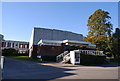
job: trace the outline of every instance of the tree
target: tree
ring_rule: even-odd
[[[112,36],[113,40],[112,41],[112,48],[111,46],[112,50],[112,54],[113,54],[115,59],[116,59],[120,58],[120,50],[119,52],[120,48],[120,29],[118,28],[116,28],[116,30],[114,34]]]
[[[112,24],[110,22],[111,17],[110,17],[108,12],[101,10],[103,9],[99,9],[97,10],[89,17],[87,26],[88,26],[89,31],[87,37],[85,37],[85,41],[90,42],[93,44],[95,44],[97,48],[97,50],[105,50],[106,42],[109,37],[110,40],[112,29]]]

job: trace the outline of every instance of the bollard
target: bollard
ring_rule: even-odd
[[[3,69],[4,57],[5,56],[1,56],[1,69]]]

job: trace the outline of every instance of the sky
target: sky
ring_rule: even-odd
[[[0,31],[4,36],[4,39],[7,40],[12,40],[25,41],[29,41],[30,39],[33,27],[37,27],[53,29],[57,29],[62,30],[69,31],[81,34],[83,34],[83,36],[86,36],[88,34],[88,30],[87,23],[89,16],[93,14],[97,9],[101,9],[110,13],[109,16],[111,16],[111,22],[113,25],[113,32],[117,26],[118,28],[118,3],[116,2],[3,2],[2,5],[2,31]]]

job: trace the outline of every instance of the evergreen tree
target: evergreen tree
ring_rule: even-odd
[[[116,28],[116,30],[112,37],[113,38],[112,43],[112,54],[113,54],[115,59],[116,59],[120,58],[120,50],[119,52],[120,48],[120,29],[118,28]]]

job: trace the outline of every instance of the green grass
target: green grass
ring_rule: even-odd
[[[110,59],[110,63],[120,63],[120,60]]]
[[[113,55],[112,57],[108,57],[106,58],[110,60],[110,63],[120,63],[120,60],[116,60]]]
[[[25,60],[35,62],[49,62],[47,61],[42,61],[38,59],[34,59],[30,58],[27,56],[7,56],[8,58],[12,58],[21,60]]]

